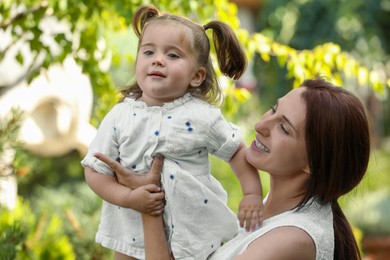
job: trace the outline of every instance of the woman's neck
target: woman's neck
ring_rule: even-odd
[[[305,195],[307,185],[308,177],[304,176],[300,176],[292,179],[286,180],[286,178],[274,178],[271,176],[270,184],[270,188],[267,199],[264,206],[264,210],[263,214],[265,219],[269,218],[287,211],[294,209],[301,201]]]

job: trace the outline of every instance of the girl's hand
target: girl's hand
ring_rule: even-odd
[[[239,206],[238,218],[240,223],[240,226],[245,228],[248,232],[255,230],[261,226],[263,221],[263,209],[262,196],[259,194],[248,194],[243,196]]]
[[[159,215],[163,212],[165,204],[165,196],[164,192],[162,192],[161,188],[153,184],[147,184],[149,185],[142,186],[135,189],[130,192],[129,200],[131,204],[133,209],[142,213],[146,213],[152,215]]]

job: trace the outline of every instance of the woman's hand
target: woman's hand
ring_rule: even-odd
[[[164,158],[161,154],[157,154],[154,158],[152,164],[151,170],[149,172],[140,174],[133,171],[122,166],[120,163],[101,153],[95,153],[95,157],[105,163],[115,172],[117,180],[121,184],[133,189],[149,184],[154,184],[160,187],[160,176],[162,168]]]
[[[242,199],[239,206],[238,217],[241,227],[245,227],[246,231],[254,231],[262,225],[263,219],[263,209],[262,196],[258,194],[246,194]]]
[[[163,162],[163,155],[156,155],[152,163],[151,169],[149,172],[141,174],[136,173],[122,166],[120,163],[105,155],[100,153],[96,153],[95,157],[105,163],[115,172],[118,183],[119,183],[130,188],[128,198],[131,208],[140,212],[152,215],[158,215],[162,214],[165,204],[165,195],[160,186],[160,178]]]

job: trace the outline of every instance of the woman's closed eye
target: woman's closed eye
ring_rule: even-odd
[[[278,126],[283,133],[287,135],[289,135],[290,134],[286,127],[282,124],[284,123],[279,123]],[[278,104],[274,104],[276,105],[270,107],[272,114],[275,114],[277,110]]]
[[[286,129],[282,123],[281,124],[280,122],[279,127],[284,134],[289,135],[290,134],[288,130]]]

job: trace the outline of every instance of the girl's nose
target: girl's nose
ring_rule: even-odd
[[[163,59],[161,56],[162,55],[156,55],[154,60],[153,61],[153,65],[160,66],[164,64]]]

